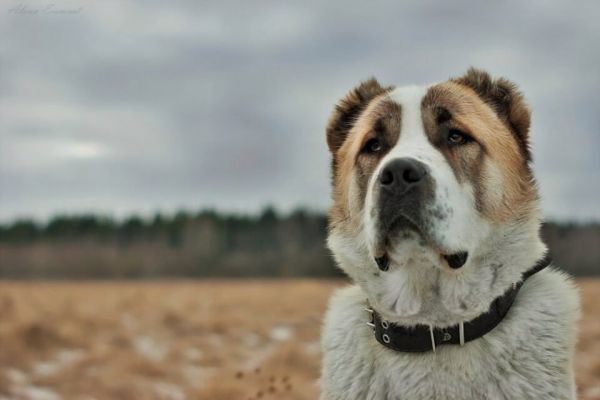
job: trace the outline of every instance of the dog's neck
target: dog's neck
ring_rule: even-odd
[[[512,306],[522,286],[527,279],[547,267],[551,262],[551,257],[547,254],[542,258],[538,262],[524,273],[521,281],[513,285],[504,293],[493,301],[489,310],[467,323],[460,323],[456,326],[444,328],[436,328],[431,325],[427,326],[423,325],[409,328],[400,325],[396,325],[382,318],[378,311],[366,306],[365,310],[369,313],[370,321],[365,323],[373,328],[374,336],[380,344],[395,351],[412,353],[435,351],[438,346],[445,345],[464,345],[468,342],[475,340],[490,332],[500,324]]]
[[[442,328],[469,321],[488,311],[493,301],[504,293],[513,285],[521,280],[524,273],[535,265],[546,253],[547,249],[540,237],[540,225],[537,219],[530,219],[527,224],[515,224],[496,229],[491,237],[484,241],[485,246],[474,255],[464,270],[451,274],[438,267],[433,268],[429,265],[411,265],[389,272],[389,278],[404,285],[404,290],[397,292],[396,312],[390,312],[389,308],[378,307],[382,300],[373,286],[366,290],[369,302],[380,312],[383,318],[398,325],[408,326],[427,325]],[[384,280],[386,272],[381,272]]]

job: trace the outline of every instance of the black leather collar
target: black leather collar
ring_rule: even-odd
[[[502,295],[494,300],[491,305],[489,311],[470,321],[446,328],[434,328],[429,326],[419,325],[409,328],[387,322],[373,309],[367,309],[372,315],[372,320],[368,325],[373,327],[376,340],[386,347],[401,352],[423,352],[434,351],[438,345],[463,344],[481,337],[496,327],[503,319],[512,305],[521,287],[526,279],[548,266],[551,262],[551,257],[547,254],[536,263],[534,267],[525,272],[521,281],[515,284]]]

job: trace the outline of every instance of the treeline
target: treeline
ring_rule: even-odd
[[[0,226],[0,278],[17,279],[94,279],[204,277],[296,277],[300,276],[333,277],[340,276],[325,245],[327,223],[325,215],[300,209],[284,215],[271,208],[267,208],[257,215],[224,214],[208,210],[195,213],[181,212],[169,216],[158,214],[151,218],[131,217],[121,221],[97,215],[57,216],[44,225],[28,219]],[[576,275],[593,275],[599,273],[600,259],[600,224],[583,225],[546,223],[543,233],[558,265]]]
[[[17,279],[70,278],[78,279],[95,278],[229,277],[245,277],[340,276],[339,271],[334,268],[325,244],[326,219],[324,215],[303,210],[298,210],[287,215],[280,215],[272,208],[267,208],[257,215],[222,214],[212,211],[193,213],[180,212],[172,216],[157,215],[149,219],[134,216],[122,221],[93,215],[71,216],[59,216],[42,225],[30,220],[22,220],[0,228],[0,277]]]

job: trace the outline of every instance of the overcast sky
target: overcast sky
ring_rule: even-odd
[[[498,1],[494,2],[468,1],[429,3],[423,0],[390,2],[333,0],[291,3],[280,1],[167,2],[6,0],[0,3],[0,221],[25,216],[45,218],[54,213],[96,211],[121,216],[134,212],[172,211],[182,207],[194,210],[207,206],[225,210],[254,211],[270,203],[285,211],[300,205],[324,210],[329,204],[329,161],[323,128],[334,103],[359,81],[374,75],[384,84],[429,83],[460,74],[472,65],[517,81],[532,106],[535,167],[543,199],[543,211],[548,218],[600,219],[600,2]]]

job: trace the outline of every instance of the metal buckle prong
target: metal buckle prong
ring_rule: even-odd
[[[436,346],[434,334],[433,327],[434,326],[430,324],[429,327],[431,341],[432,347],[433,352],[436,353]]]
[[[373,331],[375,331],[374,316],[374,310],[370,306],[368,299],[367,299],[366,303],[366,307],[364,307],[364,311],[365,311],[371,314],[371,320],[370,322],[366,322],[367,325],[373,329]]]
[[[460,322],[459,325],[459,330],[460,346],[464,346],[465,341],[464,338],[464,322]]]

